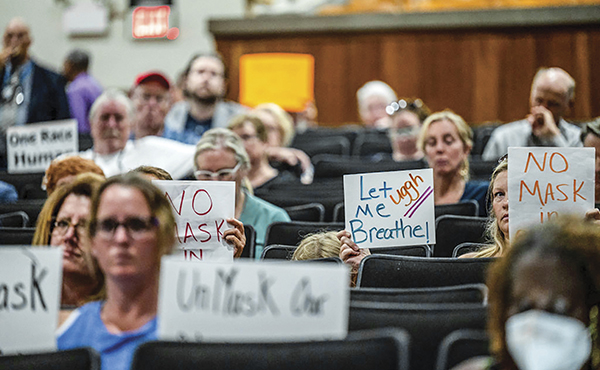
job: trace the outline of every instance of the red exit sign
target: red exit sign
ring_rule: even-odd
[[[159,38],[166,37],[171,40],[175,39],[179,34],[179,29],[175,28],[176,27],[169,29],[169,17],[171,10],[169,6],[155,6],[151,7],[138,7],[133,11],[132,22],[132,33],[133,37],[138,39],[145,38]]]

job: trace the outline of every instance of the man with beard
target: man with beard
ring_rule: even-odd
[[[163,74],[159,72],[146,72],[137,76],[130,94],[133,103],[135,108],[135,116],[132,129],[135,139],[140,139],[149,135],[160,136],[163,134],[164,124],[165,117],[171,107],[171,98],[170,89],[171,85],[167,77]]]
[[[134,115],[134,106],[130,99],[122,92],[116,89],[108,89],[96,99],[90,110],[91,135],[93,140],[93,147],[85,152],[80,152],[78,156],[93,160],[103,171],[106,177],[124,173],[143,165],[158,167],[170,173],[174,179],[181,179],[191,174],[193,169],[193,156],[195,152],[195,146],[182,143],[156,136],[147,136],[137,140],[129,140],[131,132],[131,126]]]
[[[6,27],[3,37],[3,46],[0,52],[0,73],[1,79],[0,100],[0,167],[6,167],[6,143],[5,134],[8,127],[30,123],[71,118],[68,101],[65,90],[65,81],[63,77],[56,73],[42,67],[30,59],[28,51],[32,41],[29,26],[20,18],[12,18]]]
[[[223,100],[226,89],[226,70],[222,58],[216,54],[199,54],[192,57],[184,72],[184,89],[185,101],[175,104],[165,119],[164,137],[190,144],[196,144],[204,132],[211,128],[218,127],[226,127],[230,119],[238,114],[245,112],[246,108],[237,103]]]

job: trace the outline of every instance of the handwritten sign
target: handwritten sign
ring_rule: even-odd
[[[21,173],[44,172],[54,158],[66,153],[77,153],[78,149],[78,132],[76,120],[63,120],[24,125],[25,126],[14,126],[7,129],[7,149],[8,173]]]
[[[360,248],[367,247],[371,248],[393,246],[435,244],[435,220],[433,186],[433,173],[431,169],[373,173],[344,176],[344,186],[345,222],[346,230],[350,231],[353,240]]]
[[[594,208],[595,152],[593,148],[563,148],[530,147],[526,148],[509,148],[508,179],[509,211],[509,227],[510,239],[513,240],[518,231],[532,225],[543,223],[560,214],[569,213],[584,215],[587,210]]]
[[[235,210],[235,183],[230,181],[164,181],[156,180],[152,182],[165,192],[165,196],[170,203],[176,220],[176,231],[178,247],[186,260],[226,260],[231,261],[233,257],[233,248],[223,238],[223,232],[232,228],[226,221],[227,218],[233,218]]]
[[[60,302],[62,271],[62,252],[59,248],[1,247],[0,252],[0,348],[1,354],[56,350],[55,332],[58,322],[58,313]]]
[[[349,297],[349,272],[347,267],[340,264],[273,262],[206,263],[198,264],[180,260],[173,256],[167,256],[162,259],[159,294],[158,321],[158,337],[165,340],[206,341],[267,341],[329,339],[343,339],[347,332]]]
[[[314,100],[314,56],[307,54],[279,53],[264,53],[260,54],[248,54],[240,57],[240,103],[252,107],[262,103],[270,102],[278,104],[287,111],[298,112],[303,111],[307,102]]]

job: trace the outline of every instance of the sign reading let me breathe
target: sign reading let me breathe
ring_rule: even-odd
[[[431,169],[414,170],[348,175],[344,175],[344,197],[346,228],[351,234],[352,240],[361,248],[367,247],[372,248],[381,247],[418,245],[435,243],[435,220],[433,186],[433,173]]]

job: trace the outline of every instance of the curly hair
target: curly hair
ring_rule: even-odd
[[[575,274],[572,279],[578,279],[583,284],[586,291],[586,304],[590,317],[590,329],[592,333],[592,362],[595,369],[599,364],[598,324],[597,319],[598,309],[597,305],[600,301],[600,250],[598,246],[600,239],[600,227],[590,222],[585,222],[580,218],[573,216],[563,216],[551,221],[524,231],[517,236],[511,247],[504,256],[496,261],[489,269],[487,279],[487,284],[489,288],[489,310],[488,331],[490,338],[490,349],[502,369],[518,369],[507,349],[505,327],[514,287],[514,268],[523,257],[536,256],[544,257],[553,256],[559,258],[562,264],[567,264],[580,274]]]

